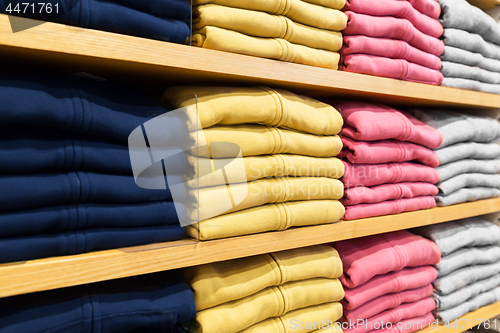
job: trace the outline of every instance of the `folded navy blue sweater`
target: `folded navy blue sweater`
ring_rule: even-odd
[[[193,318],[196,314],[194,296],[188,285],[174,272],[161,273],[67,288],[0,299],[0,332],[5,333],[17,333],[21,332],[38,333],[44,332],[61,333],[73,332],[86,333],[166,332],[179,333],[177,325]]]
[[[185,228],[178,225],[159,226],[138,228],[113,228],[93,229],[55,234],[50,234],[13,238],[0,239],[0,263],[12,262],[37,259],[58,256],[71,255],[95,251],[165,242],[181,239],[187,234]]]
[[[0,212],[23,210],[54,205],[89,202],[98,203],[136,203],[167,200],[172,201],[172,195],[168,186],[166,190],[157,190],[143,189],[136,185],[133,176],[110,175],[81,172],[72,172],[63,174],[47,174],[4,176],[0,178]],[[171,178],[177,180],[176,183],[182,183],[182,176],[174,174]],[[178,192],[179,199],[186,198],[186,192]],[[164,176],[161,183],[164,187],[166,183]]]
[[[90,204],[66,205],[4,213],[0,214],[0,239],[36,235],[61,233],[81,230],[107,228],[140,228],[153,226],[174,225],[180,225],[180,221],[185,221],[187,217],[186,209],[183,205],[169,201],[161,201],[152,203],[118,205]]]
[[[139,1],[135,0],[108,0],[111,2],[117,3],[127,7],[141,11],[158,17],[165,18],[176,19],[184,21],[186,20],[191,12],[191,5],[190,1],[186,0],[143,0]]]
[[[132,175],[129,151],[127,146],[88,137],[67,134],[50,128],[42,128],[23,126],[14,126],[10,128],[0,128],[0,175],[13,174],[24,174],[48,172],[86,171],[119,175]],[[176,153],[174,158],[164,159],[167,174],[182,174],[188,167],[187,159],[180,149],[171,148]]]
[[[38,1],[12,0],[0,1],[0,13],[18,15],[45,21],[51,21],[81,27],[118,33],[178,43],[184,43],[189,35],[189,28],[184,19],[190,13],[186,11],[186,6],[180,6],[174,7],[167,3],[162,4],[160,0],[155,3],[148,1],[137,1],[137,3],[147,2],[147,4],[138,4],[133,7],[147,11],[158,9],[158,15],[177,17],[182,19],[175,19],[163,18],[124,6],[118,3],[89,0],[45,0],[44,4],[50,4],[50,13],[45,6],[38,5]],[[132,0],[128,1],[122,0],[122,4],[131,4]],[[18,3],[20,5],[19,12],[14,11]],[[30,4],[27,8],[22,3]]]
[[[128,145],[128,138],[131,132],[145,122],[168,111],[153,102],[147,97],[136,91],[126,87],[108,82],[71,76],[60,75],[38,74],[28,75],[5,74],[0,79],[0,126],[23,125],[50,127],[73,134],[80,134],[98,137],[124,145]],[[163,140],[160,144],[166,147],[179,147],[187,141],[187,124],[176,117],[172,122],[176,122],[164,134]]]

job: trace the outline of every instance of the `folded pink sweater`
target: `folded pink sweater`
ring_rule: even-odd
[[[353,288],[366,282],[375,276],[401,270],[406,267],[414,267],[431,265],[435,265],[440,261],[441,255],[439,248],[434,242],[405,230],[398,231],[365,237],[340,241],[333,244],[342,258],[343,268],[343,274],[339,279],[345,287]]]
[[[418,331],[429,327],[429,325],[434,319],[432,312],[426,313],[426,315],[405,320],[398,323],[390,328],[386,328],[378,330],[374,330],[369,333],[410,333]]]
[[[398,0],[401,1],[408,1],[416,9],[420,12],[432,18],[437,20],[439,17],[441,13],[441,8],[439,4],[436,0]]]
[[[362,204],[351,206],[346,206],[345,211],[344,220],[352,220],[371,217],[395,214],[433,208],[436,207],[436,201],[433,196],[421,196],[417,197],[404,199],[391,200],[372,204]]]
[[[343,315],[347,320],[356,321],[359,319],[366,319],[374,316],[386,310],[395,308],[404,303],[408,303],[415,302],[430,296],[433,294],[433,288],[432,283],[420,288],[407,290],[397,293],[387,294],[376,298],[352,310],[344,309]]]
[[[439,56],[444,52],[444,43],[437,38],[427,35],[415,28],[411,22],[405,19],[384,16],[383,17],[360,14],[350,11],[345,12],[348,18],[348,22],[346,28],[342,31],[343,36],[363,35],[371,37],[386,38],[406,41],[411,45],[423,51]]]
[[[395,308],[387,310],[379,314],[365,320],[363,324],[358,326],[354,329],[350,329],[342,330],[346,333],[366,333],[371,331],[375,328],[385,327],[386,323],[392,323],[396,324],[404,320],[413,318],[423,316],[435,309],[435,302],[432,298],[428,297],[415,302],[403,304]]]
[[[345,293],[345,297],[342,301],[344,309],[353,310],[381,296],[392,293],[397,293],[405,290],[421,288],[430,284],[437,278],[437,269],[432,266],[421,266],[423,267],[405,268],[399,271],[373,277],[372,279],[362,285],[355,288],[344,288]]]
[[[345,188],[349,188],[361,185],[364,186],[372,186],[386,184],[406,182],[426,182],[436,184],[439,180],[439,176],[435,168],[417,163],[409,162],[396,163],[378,164],[353,164],[347,161],[343,161],[345,169],[342,179]]]
[[[363,54],[350,54],[342,58],[342,70],[349,72],[376,76],[428,84],[437,85],[441,84],[444,78],[442,72],[415,64],[414,64],[402,59],[393,59]]]
[[[408,141],[434,149],[439,147],[443,140],[441,134],[435,129],[417,119],[408,113],[397,110],[384,105],[353,101],[332,101],[330,104],[340,111],[344,121],[344,125],[342,129],[342,135],[355,140],[364,141],[371,141],[391,139],[402,141]]]
[[[437,70],[441,70],[441,59],[438,57],[429,53],[422,51],[410,45],[405,41],[391,39],[370,37],[359,35],[354,36],[345,36],[343,39],[343,46],[340,52],[341,55],[345,55],[358,53],[397,59],[403,59],[416,64],[432,69]]]
[[[339,157],[348,159],[351,163],[360,164],[375,164],[395,162],[417,161],[423,164],[433,167],[439,166],[439,160],[433,150],[420,145],[408,142],[393,140],[367,141],[358,141],[346,137],[342,137],[343,148],[339,155]]]
[[[370,187],[359,186],[346,189],[342,200],[343,206],[349,206],[361,204],[371,204],[383,202],[389,200],[393,200],[405,198],[410,198],[422,196],[434,196],[438,194],[439,190],[435,185],[429,183],[419,182],[414,183],[408,183],[386,184]]]
[[[383,0],[347,0],[345,5],[344,10],[364,14],[375,16],[388,16],[406,19],[412,23],[415,28],[424,33],[433,37],[438,38],[443,34],[443,27],[439,21],[419,12],[410,3],[405,1]]]

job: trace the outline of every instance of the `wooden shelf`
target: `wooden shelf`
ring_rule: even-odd
[[[500,302],[498,302],[493,304],[486,306],[474,311],[467,314],[459,318],[456,323],[456,327],[450,327],[455,325],[455,321],[450,323],[449,327],[444,327],[444,325],[440,325],[436,328],[437,327],[429,328],[424,328],[416,333],[460,333],[466,331],[478,325],[486,320],[494,318],[500,315]],[[491,328],[497,331],[500,327],[495,327],[491,324]],[[472,322],[472,327],[471,326],[471,320]],[[483,327],[481,324],[481,328]]]
[[[493,9],[500,5],[500,0],[468,0],[468,2],[475,6],[476,6],[483,10],[488,10]]]
[[[500,198],[495,198],[452,206],[393,215],[341,222],[324,225],[291,229],[285,231],[265,233],[225,239],[201,242],[193,239],[188,239],[175,242],[96,252],[92,253],[0,265],[0,297],[4,297],[101,281],[156,272],[214,262],[325,243],[415,227],[492,213],[500,211]]]
[[[114,78],[148,87],[158,93],[170,84],[199,84],[266,85],[281,88],[319,98],[354,98],[394,105],[496,108],[500,107],[500,95],[491,94],[415,83],[344,72],[241,55],[163,42],[52,23],[47,23],[13,34],[8,16],[0,14],[0,53],[3,64],[15,63],[43,68],[49,67],[74,72],[85,71],[97,75]],[[13,24],[19,28],[32,26],[32,20],[17,17]]]

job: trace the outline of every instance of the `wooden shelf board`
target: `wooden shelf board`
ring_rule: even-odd
[[[174,242],[96,252],[71,256],[59,257],[0,265],[0,297],[4,297],[89,283],[150,273],[255,255],[332,242],[336,241],[449,221],[469,217],[488,214],[500,211],[500,198],[495,198],[452,206],[379,217],[348,221],[343,221],[331,224],[300,228],[210,241],[199,242],[191,238]]]
[[[440,324],[437,328],[434,326],[431,328],[428,327],[421,330],[416,333],[460,333],[466,331],[471,328],[471,320],[472,322],[472,328],[480,324],[486,320],[494,318],[500,315],[500,302],[498,302],[493,304],[480,308],[461,317],[457,320],[456,325],[457,327],[450,327],[455,325],[454,321],[450,323],[449,327],[445,327]],[[496,326],[496,330],[500,329]],[[495,329],[493,325],[491,328]],[[483,327],[481,324],[481,328]]]
[[[488,10],[493,9],[500,5],[500,0],[468,0],[471,4],[478,7],[483,10]]]
[[[13,34],[8,15],[0,15],[0,53],[3,64],[18,63],[24,66],[50,67],[73,72],[83,71],[149,87],[156,87],[154,93],[159,93],[170,84],[196,84],[265,85],[281,88],[319,98],[334,98],[361,99],[395,105],[494,108],[500,107],[500,95],[421,84],[357,74],[277,61],[200,48],[75,27],[52,23],[47,23]],[[14,25],[18,28],[29,27],[33,21],[25,18],[16,18]]]

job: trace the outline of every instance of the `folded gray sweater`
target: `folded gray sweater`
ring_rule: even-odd
[[[445,45],[445,49],[443,54],[441,56],[441,60],[447,63],[457,63],[469,66],[473,66],[481,68],[486,71],[495,72],[497,75],[500,71],[500,60],[488,58],[484,57],[481,53],[476,53],[472,52],[459,48],[451,46]]]
[[[481,160],[467,159],[465,160],[461,160],[443,165],[437,167],[436,169],[439,175],[441,182],[443,182],[451,178],[461,174],[467,173],[471,173],[494,174],[500,172],[500,159],[488,160]]]
[[[440,312],[446,310],[456,307],[470,299],[476,297],[476,296],[500,286],[500,273],[493,276],[483,280],[478,281],[465,287],[458,290],[446,296],[442,296],[434,294],[433,297],[436,302],[436,307]]]
[[[474,217],[437,224],[416,228],[414,232],[436,243],[441,251],[443,257],[448,255],[462,248],[482,246],[500,246],[500,226],[494,223],[479,217]]]
[[[444,30],[443,38],[445,45],[469,51],[470,52],[479,53],[487,58],[500,60],[500,46],[486,41],[479,35],[475,33],[471,33],[461,29],[448,28]]]
[[[459,63],[452,62],[446,61],[441,61],[441,71],[444,77],[459,78],[467,79],[472,80],[479,81],[483,83],[496,84],[500,84],[500,73],[490,71],[483,69],[479,67],[471,66]]]
[[[444,86],[454,88],[470,90],[478,91],[487,93],[496,94],[500,94],[500,85],[484,83],[478,81],[466,79],[458,78],[449,78],[445,77],[440,85]]]
[[[437,156],[441,165],[461,160],[467,159],[490,160],[497,159],[500,155],[500,145],[496,143],[485,143],[468,142],[464,143],[459,143],[443,148],[435,150]]]
[[[456,319],[470,312],[478,309],[481,307],[500,301],[500,288],[495,288],[491,290],[483,293],[457,306],[444,311],[434,311],[435,316],[441,323],[445,323]]]
[[[436,279],[433,283],[434,289],[436,294],[441,296],[449,294],[475,282],[492,277],[493,276],[500,273],[500,261],[492,264],[468,266],[460,269],[448,275]]]
[[[419,120],[436,129],[443,136],[443,141],[439,148],[443,148],[459,142],[471,142],[488,143],[500,138],[500,124],[497,120],[487,117],[472,116],[448,110],[410,110],[409,112]]]
[[[493,43],[500,44],[500,26],[498,26],[495,20],[480,9],[471,5],[465,0],[438,0],[441,6],[442,11],[440,20],[444,28],[455,28],[464,30],[481,35],[486,40]]]
[[[448,255],[442,257],[440,262],[435,266],[438,270],[438,277],[443,277],[461,268],[472,265],[478,265],[489,264],[500,261],[500,246],[489,246],[465,248],[460,249]]]
[[[436,204],[441,207],[446,206],[472,201],[500,196],[500,189],[488,187],[476,187],[472,188],[463,188],[451,194],[444,196],[441,195],[435,196]]]
[[[488,187],[500,189],[500,174],[491,174],[469,173],[464,173],[466,174],[461,174],[442,182],[438,183],[437,186],[440,190],[439,196],[447,196],[463,188]]]

